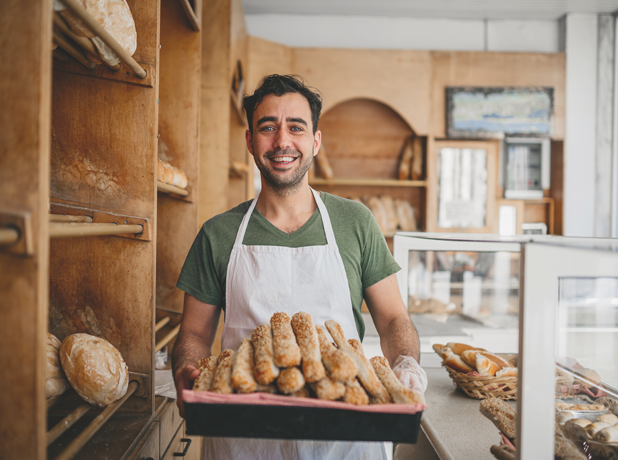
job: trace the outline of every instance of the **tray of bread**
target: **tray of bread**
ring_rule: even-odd
[[[416,443],[423,411],[426,406],[422,395],[402,385],[384,357],[366,358],[361,343],[354,339],[346,340],[341,326],[332,320],[324,322],[325,330],[319,325],[315,325],[311,316],[299,311],[291,319],[287,313],[275,313],[269,323],[257,327],[249,337],[245,338],[237,350],[223,350],[219,356],[202,359],[198,364],[200,374],[195,381],[192,390],[182,390],[187,434],[215,437],[365,441],[383,441]],[[327,332],[332,337],[334,345],[328,337]]]
[[[461,389],[467,395],[475,399],[498,398],[504,400],[515,400],[517,396],[517,378],[518,374],[517,363],[517,355],[498,355],[481,348],[477,348],[466,344],[450,342],[445,345],[439,344],[434,344],[432,349],[442,357],[442,364],[457,387]]]

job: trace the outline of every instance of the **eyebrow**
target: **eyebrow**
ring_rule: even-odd
[[[267,122],[275,122],[277,121],[277,117],[271,116],[267,116],[260,118],[257,123],[257,126]],[[303,119],[299,117],[290,117],[286,119],[287,122],[298,123],[299,123],[305,126],[308,126],[307,122]]]

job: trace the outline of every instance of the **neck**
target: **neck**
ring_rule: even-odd
[[[283,195],[280,191],[275,190],[262,180],[262,188],[256,208],[260,213],[276,227],[287,233],[291,233],[300,228],[311,216],[317,207],[315,200],[307,182],[303,182],[296,190],[291,191],[287,191]]]

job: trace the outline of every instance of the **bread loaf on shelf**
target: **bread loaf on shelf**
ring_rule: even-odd
[[[60,351],[60,356],[63,369],[70,383],[80,396],[89,403],[100,407],[104,407],[121,398],[126,393],[129,381],[128,368],[119,351],[105,339],[83,333],[77,333],[67,337],[62,344]]]
[[[172,165],[166,161],[159,158],[157,158],[157,180],[161,182],[181,188],[186,189],[188,185],[187,175],[180,169]]]
[[[57,396],[63,393],[71,387],[61,367],[59,352],[61,347],[61,343],[57,337],[50,333],[47,334],[46,355],[46,381],[45,390],[46,398]]]

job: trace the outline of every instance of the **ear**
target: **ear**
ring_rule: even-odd
[[[247,129],[245,133],[245,136],[247,147],[252,156],[253,154],[252,136],[250,130]]]
[[[314,150],[313,154],[315,157],[318,153],[321,146],[321,131],[319,130],[315,132],[314,139]]]

